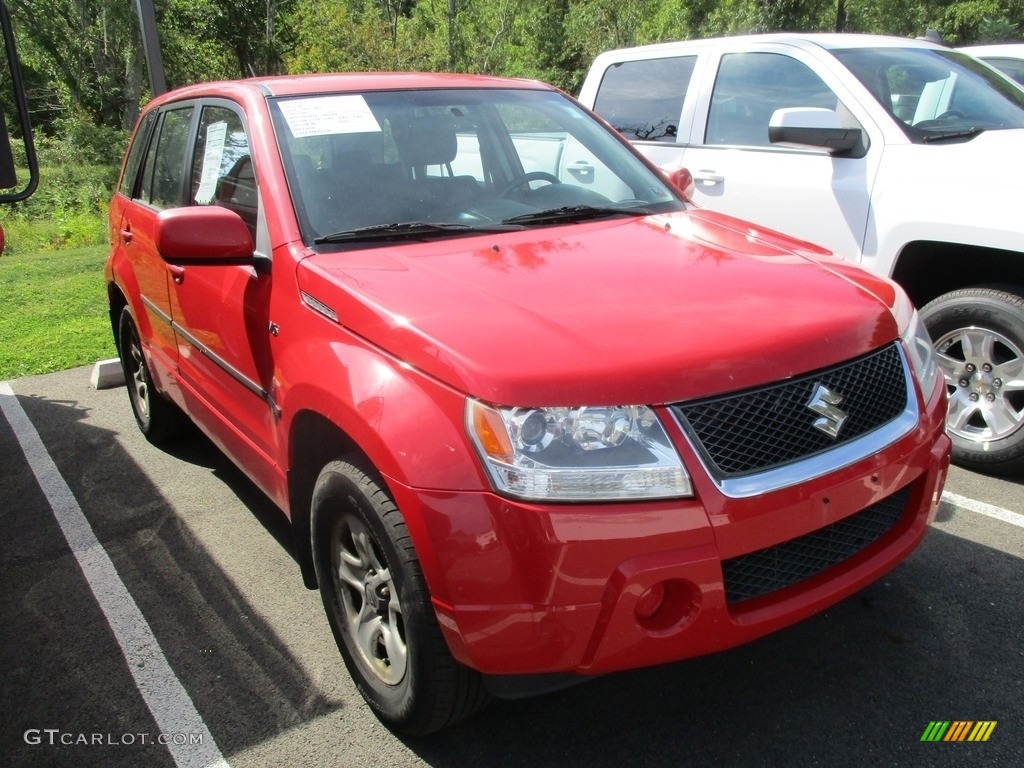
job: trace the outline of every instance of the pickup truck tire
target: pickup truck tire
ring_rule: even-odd
[[[953,461],[962,466],[991,474],[1008,475],[1024,472],[1024,348],[1024,298],[1017,287],[987,286],[957,290],[936,298],[921,310],[921,316],[933,340],[950,399],[947,429],[953,441]]]
[[[189,422],[184,413],[152,387],[152,377],[145,359],[138,331],[129,309],[125,307],[121,312],[118,328],[118,340],[119,356],[134,417],[140,430],[149,441],[157,445],[165,443],[180,435],[186,428]]]
[[[377,716],[394,731],[413,737],[429,734],[472,714],[489,700],[479,674],[459,664],[451,655],[439,627],[417,557],[403,518],[381,479],[369,463],[361,458],[331,462],[322,469],[313,491],[311,528],[315,567],[323,603],[339,649],[358,690]]]

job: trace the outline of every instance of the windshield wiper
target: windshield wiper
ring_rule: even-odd
[[[538,211],[519,215],[503,220],[502,224],[527,224],[581,221],[608,216],[641,216],[650,215],[652,211],[639,207],[626,208],[618,207],[598,207],[586,205],[576,205]]]
[[[314,239],[314,244],[339,243],[353,241],[397,239],[413,239],[454,234],[468,234],[519,230],[523,227],[507,226],[505,222],[500,224],[477,226],[453,223],[400,222],[396,223],[374,225],[351,229],[320,236]]]
[[[931,143],[962,138],[969,138],[984,132],[985,128],[973,127],[965,129],[936,134],[930,134],[923,137],[922,141],[926,143]]]

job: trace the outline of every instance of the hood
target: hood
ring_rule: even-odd
[[[529,406],[660,404],[747,388],[825,367],[872,350],[898,337],[895,320],[867,274],[859,285],[856,271],[837,272],[817,260],[826,252],[708,210],[661,216],[611,220],[514,232],[312,255],[299,262],[300,290],[337,313],[341,325],[392,355],[459,390],[495,404]]]

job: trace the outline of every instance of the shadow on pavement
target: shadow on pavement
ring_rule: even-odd
[[[151,628],[168,660],[206,721],[225,757],[271,738],[303,722],[339,709],[340,703],[326,699],[254,607],[249,605],[112,432],[84,422],[88,412],[74,402],[18,397]],[[72,734],[157,734],[157,729],[135,688],[109,630],[5,419],[0,418],[3,543],[0,547],[0,567],[5,572],[0,597],[0,619],[5,627],[0,647],[3,675],[7,764],[160,765],[170,761],[164,746],[140,752],[140,745],[46,747],[26,744],[25,730],[53,728]],[[238,497],[276,538],[288,525],[282,514],[198,433],[189,445],[180,445],[180,458],[211,468],[237,491]],[[296,565],[293,582],[281,584],[283,590],[305,591]]]

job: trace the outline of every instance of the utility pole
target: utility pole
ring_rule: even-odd
[[[163,94],[167,89],[162,60],[162,56],[158,33],[156,25],[153,0],[136,0],[137,11],[139,18],[144,53],[146,59],[152,93],[156,96]]]

